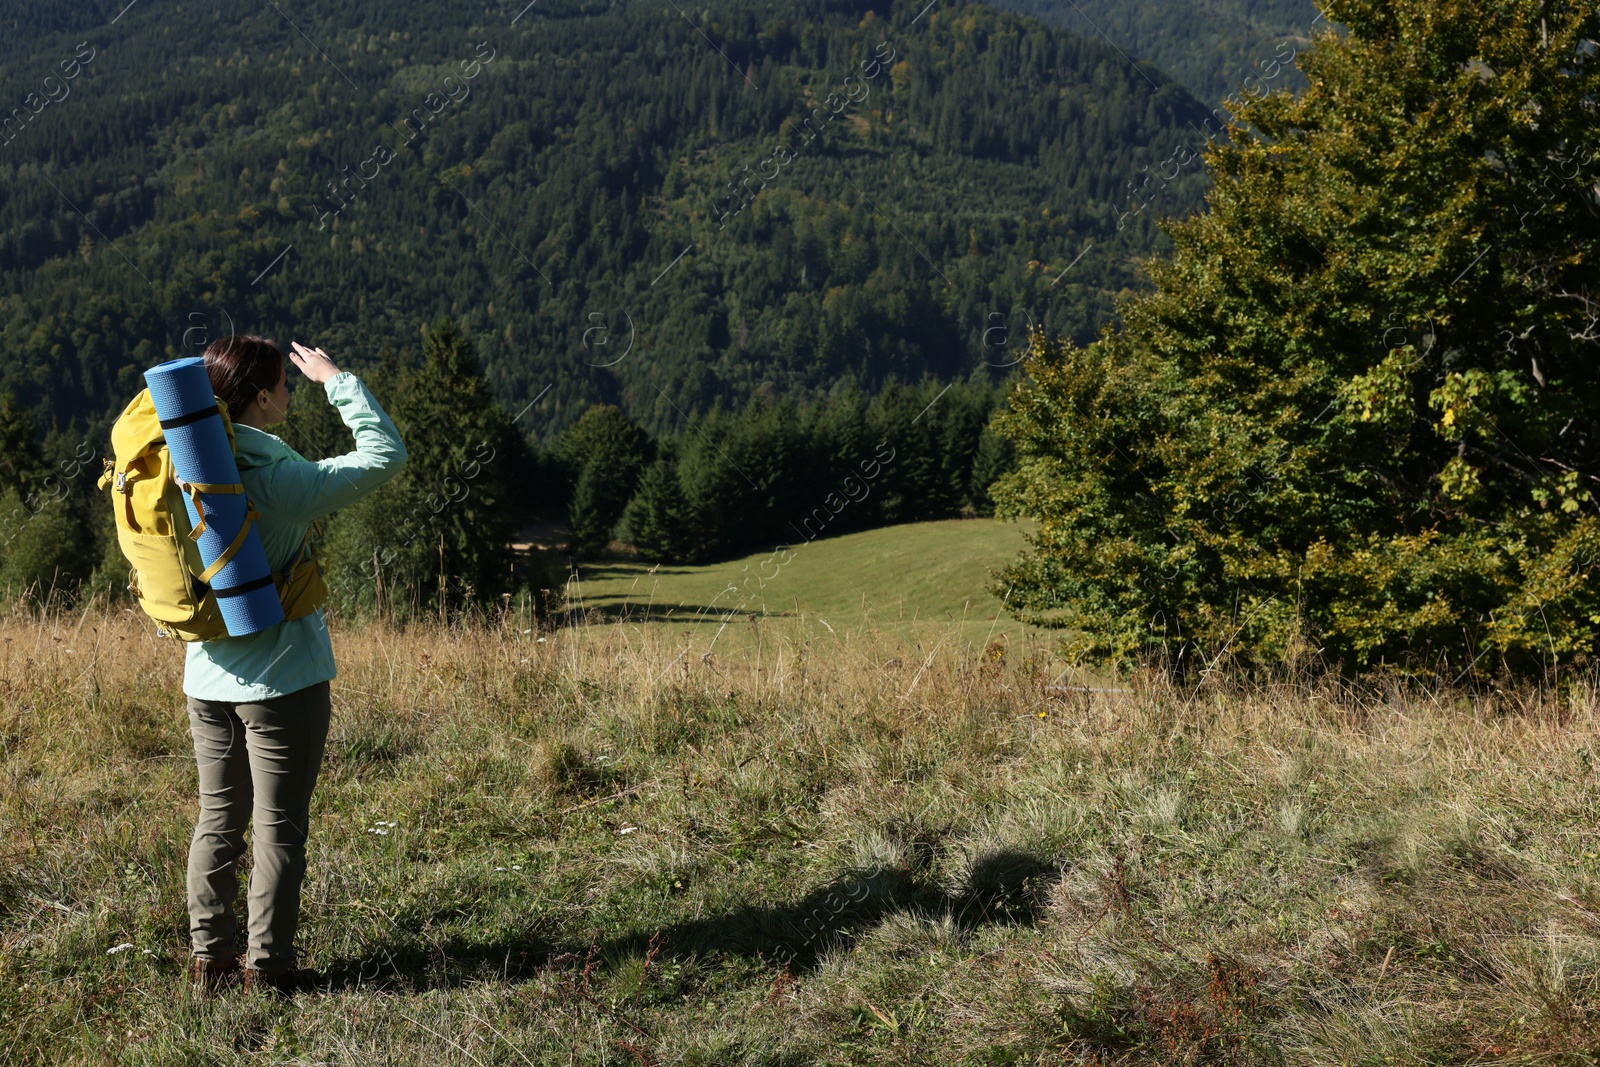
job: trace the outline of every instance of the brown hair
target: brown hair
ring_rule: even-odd
[[[237,420],[259,391],[275,389],[283,372],[283,356],[275,341],[255,335],[229,334],[218,338],[206,348],[203,358],[215,395],[225,401],[231,418]]]

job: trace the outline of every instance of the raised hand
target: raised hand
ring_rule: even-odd
[[[322,383],[341,372],[321,348],[310,348],[297,342],[292,342],[290,356],[292,362],[310,381]]]

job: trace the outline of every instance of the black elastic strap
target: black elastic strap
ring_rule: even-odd
[[[200,410],[170,419],[160,420],[159,425],[165,430],[179,427],[195,423],[209,417],[219,414],[219,408],[213,408]]]
[[[212,591],[216,598],[221,599],[239,596],[270,585],[274,584],[274,578],[271,574],[227,589],[219,589],[213,586]]]

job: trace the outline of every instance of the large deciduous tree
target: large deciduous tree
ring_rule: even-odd
[[[996,582],[1024,618],[1068,629],[1067,646],[1090,661],[1231,653],[1259,663],[1315,651],[1350,668],[1401,660],[1460,679],[1476,669],[1531,670],[1593,654],[1600,629],[1600,519],[1593,490],[1600,479],[1600,182],[1600,9],[1560,0],[1334,0],[1328,12],[1345,30],[1323,33],[1301,60],[1310,87],[1244,101],[1226,139],[1205,153],[1215,181],[1203,213],[1170,226],[1175,254],[1149,266],[1156,290],[1126,303],[1123,326],[1084,349],[1040,336],[997,426],[1017,444],[1019,464],[994,490],[1001,514],[1039,518],[1031,549]]]

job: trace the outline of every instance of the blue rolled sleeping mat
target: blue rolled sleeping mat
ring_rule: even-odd
[[[192,528],[201,531],[197,545],[206,570],[199,578],[210,585],[230,637],[259,632],[285,620],[282,604],[254,520],[257,516],[246,499],[232,448],[202,357],[187,357],[164,362],[146,371],[144,376],[166,439],[172,465],[177,477],[191,485],[185,501]]]

